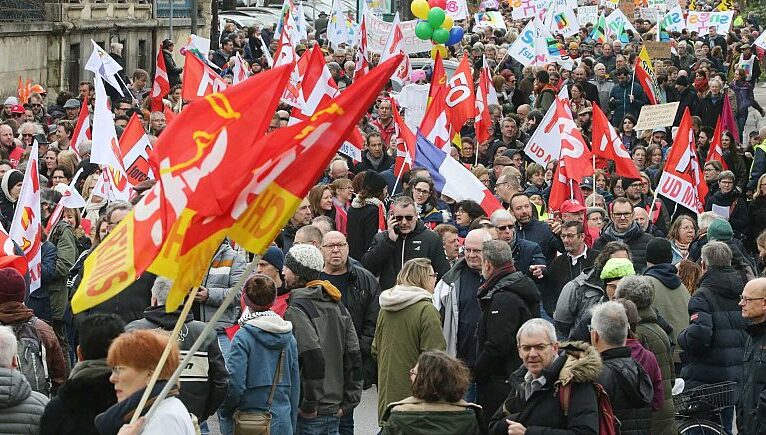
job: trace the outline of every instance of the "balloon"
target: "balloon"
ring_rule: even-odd
[[[430,40],[434,31],[431,25],[426,21],[419,21],[415,27],[415,33],[418,38],[422,40]]]
[[[449,38],[445,44],[450,46],[459,43],[462,39],[464,35],[464,31],[462,27],[456,26],[449,30]]]
[[[447,50],[445,46],[441,45],[434,45],[431,50],[431,58],[435,60],[437,52],[439,53],[442,58],[445,58],[447,54]]]
[[[425,20],[428,16],[430,10],[430,6],[426,0],[416,0],[411,3],[411,10],[414,15],[418,18]]]
[[[432,41],[437,44],[442,44],[446,43],[449,39],[450,37],[450,33],[446,30],[442,28],[437,28],[433,30]]]
[[[437,7],[442,9],[446,9],[446,0],[429,0],[428,2],[431,8]]]
[[[444,30],[445,29],[449,31],[452,28],[454,24],[454,20],[450,15],[446,15],[444,21],[441,26]]]
[[[433,7],[428,11],[427,19],[430,25],[435,29],[440,27],[444,21],[446,16],[444,10],[438,7]]]

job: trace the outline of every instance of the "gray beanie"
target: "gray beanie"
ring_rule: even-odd
[[[288,268],[300,279],[306,282],[319,279],[320,275],[324,268],[324,262],[323,257],[318,248],[308,244],[302,244],[291,247],[284,259],[284,265]]]

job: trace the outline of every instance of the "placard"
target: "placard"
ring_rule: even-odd
[[[671,59],[671,42],[662,42],[658,41],[644,40],[643,43],[646,48],[649,55],[652,59]]]
[[[689,11],[686,22],[686,26],[689,31],[694,31],[700,34],[707,34],[709,27],[715,26],[719,34],[725,34],[729,31],[733,18],[733,11],[717,12],[709,12]]]
[[[393,25],[392,23],[386,22],[376,17],[371,14],[367,14],[366,26],[368,39],[368,48],[371,52],[380,53],[383,51],[388,36]],[[404,38],[403,48],[407,54],[411,54],[430,51],[433,45],[431,41],[423,41],[415,36],[415,27],[417,20],[401,21],[400,24]]]
[[[641,110],[635,130],[651,130],[658,127],[667,127],[673,124],[678,107],[680,103],[678,102],[673,102],[673,103],[650,105],[644,105]]]
[[[465,19],[469,17],[468,6],[467,8],[466,0],[447,0],[445,13],[446,12],[455,20],[461,20]],[[494,1],[496,5],[498,0],[491,0]]]
[[[598,20],[598,6],[582,6],[577,8],[577,15],[578,21],[582,27],[588,23],[595,24]]]
[[[479,29],[486,27],[492,27],[492,28],[505,30],[506,28],[505,22],[502,15],[500,11],[489,11],[487,12],[482,12],[475,14],[475,24],[472,30],[475,32]],[[413,29],[414,32],[414,26]]]
[[[620,0],[619,8],[627,18],[631,22],[633,22],[635,17],[635,12],[636,6],[633,0]]]
[[[657,22],[662,14],[662,10],[652,7],[645,7],[640,9],[640,18],[649,21],[653,24]]]

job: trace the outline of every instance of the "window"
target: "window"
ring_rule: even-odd
[[[137,68],[143,69],[145,70],[149,70],[147,62],[147,47],[146,40],[142,39],[138,41]]]
[[[73,92],[77,95],[80,78],[81,69],[80,65],[81,53],[79,42],[78,43],[70,44],[67,62],[67,83],[69,91]]]

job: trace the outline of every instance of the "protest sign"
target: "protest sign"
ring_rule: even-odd
[[[546,10],[551,1],[547,0],[509,0],[509,3],[512,8],[512,18],[515,20],[521,20],[521,19],[537,17],[541,18]]]
[[[671,59],[671,46],[670,42],[664,42],[645,40],[643,43],[646,48],[649,55],[652,59]]]
[[[650,130],[659,127],[667,127],[672,125],[680,102],[673,102],[673,103],[650,105],[644,105],[641,110],[635,130]]]
[[[685,28],[686,24],[684,20],[683,12],[680,7],[676,6],[670,10],[664,16],[662,19],[662,23],[661,28],[669,32],[682,32]]]
[[[662,14],[662,11],[659,9],[651,7],[645,7],[640,9],[640,18],[646,20],[650,21],[652,23],[657,23],[657,22]]]
[[[633,21],[635,16],[635,12],[636,6],[633,0],[620,0],[619,7],[623,14],[627,17],[629,21]]]
[[[472,30],[476,32],[479,28],[490,27],[497,29],[506,29],[505,22],[503,18],[501,13],[497,11],[490,11],[488,12],[482,12],[475,14],[475,24]]]
[[[577,15],[578,21],[582,27],[589,23],[594,24],[598,21],[598,6],[582,6],[577,8]]]
[[[728,32],[733,20],[733,11],[719,12],[709,12],[689,11],[686,22],[686,27],[690,32],[693,31],[699,34],[707,34],[708,28],[714,25],[717,29],[717,33],[724,34]]]
[[[366,15],[366,24],[368,43],[368,50],[375,53],[381,53],[385,46],[389,34],[393,24],[382,20],[370,14]],[[434,44],[429,40],[422,40],[416,37],[414,28],[418,20],[400,21],[401,28],[404,39],[403,47],[406,54],[410,54],[430,51]]]
[[[454,20],[458,20],[467,19],[469,16],[466,0],[447,0],[445,12],[449,14]],[[484,3],[493,3],[495,8],[498,8],[498,4],[497,0],[488,0],[482,3],[485,7],[489,7]]]

